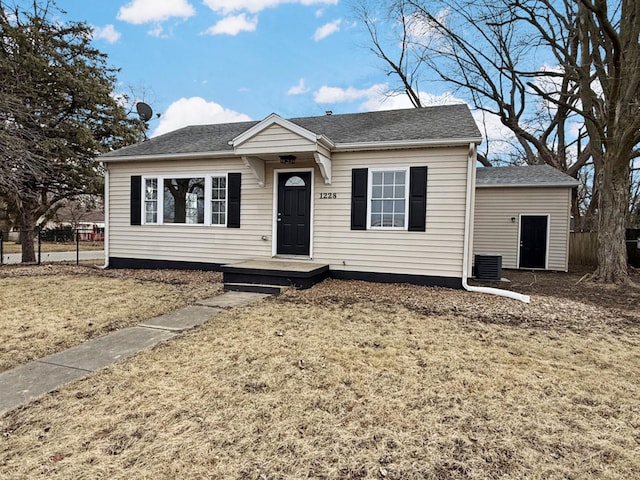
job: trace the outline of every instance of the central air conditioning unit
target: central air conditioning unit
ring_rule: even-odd
[[[478,254],[475,257],[475,278],[479,280],[483,280],[500,281],[502,277],[502,255]]]

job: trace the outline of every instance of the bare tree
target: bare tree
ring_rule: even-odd
[[[373,1],[361,0],[356,5],[356,14],[366,27],[371,43],[370,48],[388,67],[388,73],[398,75],[400,85],[393,92],[406,91],[414,106],[421,107],[419,85],[437,81],[444,81],[477,109],[498,118],[515,136],[521,156],[527,164],[549,164],[576,177],[579,170],[589,159],[589,147],[582,149],[578,157],[572,157],[570,147],[575,146],[575,139],[569,139],[566,132],[575,114],[568,105],[578,102],[575,85],[564,78],[563,72],[547,69],[542,70],[531,61],[531,54],[538,47],[530,41],[532,28],[521,30],[509,15],[509,11],[503,4],[465,0],[394,0],[387,8]],[[527,78],[551,85],[555,95],[563,99],[562,106],[550,108],[527,84]],[[574,42],[566,38],[566,55],[577,55],[577,48]],[[479,158],[484,165],[492,165],[492,159],[488,156]]]
[[[591,142],[591,152],[595,167],[597,188],[599,193],[598,210],[598,266],[593,279],[608,282],[628,282],[625,224],[629,203],[631,159],[636,155],[640,136],[640,3],[636,0],[623,0],[618,4],[619,10],[609,11],[606,0],[580,0],[578,10],[578,34],[580,49],[580,62],[576,64],[576,75],[580,83],[579,91],[585,123]]]
[[[589,154],[592,158],[595,173],[594,190],[597,194],[598,267],[593,275],[593,280],[617,283],[628,282],[625,230],[630,204],[631,161],[639,156],[640,131],[640,3],[636,0],[618,0],[613,2],[605,0],[524,0],[511,3],[517,18],[533,26],[541,43],[549,47],[563,68],[565,78],[575,86],[579,102],[569,104],[561,98],[555,98],[529,84],[542,97],[562,107],[575,111],[583,118],[590,142]],[[577,47],[577,55],[566,56],[560,36],[552,33],[564,30]]]

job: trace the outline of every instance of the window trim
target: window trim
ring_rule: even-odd
[[[190,228],[207,226],[212,227],[226,228],[228,223],[229,191],[228,172],[223,173],[203,173],[181,174],[155,175],[147,175],[142,177],[141,186],[142,195],[141,208],[141,224],[159,226],[159,225],[183,227],[185,226]],[[164,223],[164,179],[185,179],[187,178],[205,178],[204,193],[204,223]],[[214,177],[219,178],[225,177],[225,188],[226,192],[225,205],[225,224],[216,224],[212,223],[212,180]],[[146,204],[145,200],[146,188],[146,181],[155,179],[158,183],[157,208],[157,222],[146,222]]]
[[[367,187],[367,230],[404,231],[408,231],[409,223],[409,200],[410,178],[410,169],[407,165],[394,167],[384,167],[368,168]],[[401,171],[405,172],[405,192],[404,199],[405,203],[404,224],[402,227],[397,227],[375,226],[371,224],[372,210],[372,201],[373,173],[380,172],[388,172],[391,171],[396,172]]]

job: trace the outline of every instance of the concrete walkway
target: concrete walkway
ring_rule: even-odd
[[[141,351],[174,337],[181,332],[202,324],[224,309],[242,306],[263,299],[269,295],[243,292],[226,292],[217,296],[149,320],[132,327],[121,329],[58,353],[42,358],[0,373],[0,416],[42,395],[53,391],[65,384],[81,378],[97,370],[114,364]]]

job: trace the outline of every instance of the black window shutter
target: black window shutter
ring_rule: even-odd
[[[130,208],[130,225],[141,225],[142,199],[142,176],[131,176]]]
[[[366,230],[367,224],[367,197],[368,169],[366,168],[359,169],[352,169],[352,191],[351,214],[351,230]]]
[[[227,228],[240,228],[240,210],[241,188],[241,173],[228,173],[228,180],[227,190],[228,196],[228,209]]]
[[[410,174],[409,203],[409,220],[408,231],[426,231],[426,204],[427,182],[427,166],[422,167],[410,167]]]

